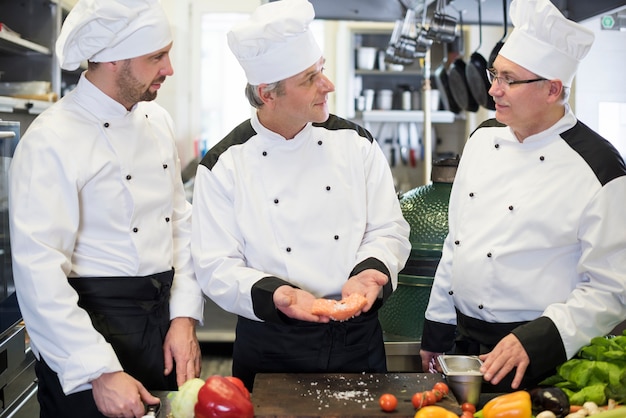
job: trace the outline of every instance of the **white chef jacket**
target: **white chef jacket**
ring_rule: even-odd
[[[254,284],[268,276],[280,278],[319,297],[337,297],[355,265],[369,258],[380,260],[390,272],[393,289],[397,283],[397,273],[404,265],[410,252],[409,227],[402,215],[389,166],[378,144],[365,130],[333,115],[323,124],[308,124],[290,141],[263,127],[255,114],[250,120],[243,123],[206,155],[198,169],[194,185],[193,210],[192,252],[197,276],[204,292],[223,309],[253,320],[259,320],[253,309],[251,289]],[[217,157],[213,165],[206,160]]]
[[[436,273],[425,319],[446,324],[456,324],[455,307],[464,315],[492,323],[528,321],[544,316],[552,320],[559,331],[568,359],[593,337],[606,334],[626,317],[626,177],[623,163],[613,146],[578,122],[568,106],[564,117],[550,128],[519,142],[509,127],[479,127],[467,142],[453,183],[449,208],[449,234],[445,240],[442,257]]]
[[[202,320],[203,296],[194,276],[189,244],[190,238],[191,205],[185,199],[171,119],[165,110],[153,102],[141,102],[129,111],[91,84],[83,75],[74,90],[35,119],[17,146],[10,170],[10,226],[14,276],[20,308],[36,355],[41,356],[58,375],[65,394],[91,388],[88,382],[104,373],[123,370],[112,348],[94,328],[87,313],[77,305],[78,295],[68,283],[68,277],[143,276],[175,269],[170,301],[170,318],[186,316]]]

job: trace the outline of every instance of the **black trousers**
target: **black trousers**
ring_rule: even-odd
[[[88,312],[94,326],[112,346],[125,372],[137,379],[149,390],[177,390],[175,373],[163,376],[164,363],[163,343],[169,327],[169,296],[174,274],[172,270],[154,275],[139,277],[117,277],[69,279],[69,282],[79,294],[79,305]],[[100,418],[104,416],[97,410],[91,390],[65,395],[62,390],[57,374],[51,370],[42,358],[35,366],[38,382],[38,396],[41,418]]]
[[[284,324],[253,321],[242,317],[238,318],[234,347],[232,373],[243,381],[247,388],[252,392],[255,375],[259,373],[359,373],[363,372],[382,373],[387,371],[382,329],[378,320],[376,309],[344,322],[331,321],[327,324],[312,323],[285,318]]]

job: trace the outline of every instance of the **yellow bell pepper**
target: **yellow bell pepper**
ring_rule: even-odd
[[[509,394],[501,395],[487,402],[482,410],[484,418],[531,418],[532,414],[532,405],[530,395],[527,391],[518,391]]]
[[[459,418],[456,414],[442,407],[434,405],[431,405],[420,408],[417,412],[413,418]]]

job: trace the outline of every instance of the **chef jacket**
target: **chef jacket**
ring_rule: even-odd
[[[510,128],[490,120],[474,132],[465,146],[452,187],[449,208],[449,233],[446,239],[427,308],[425,332],[422,338],[422,346],[429,351],[448,351],[453,340],[441,341],[438,336],[446,335],[444,327],[456,324],[455,307],[464,315],[490,323],[509,323],[535,320],[514,331],[528,352],[532,362],[548,349],[556,352],[558,347],[547,347],[545,342],[555,340],[539,330],[545,330],[546,320],[552,321],[556,342],[562,342],[566,357],[570,358],[594,337],[606,334],[626,317],[626,167],[614,147],[579,121],[567,107],[564,117],[548,129],[519,142]]]
[[[153,102],[140,102],[129,111],[91,84],[83,74],[74,90],[35,119],[17,146],[10,170],[10,220],[13,269],[19,303],[35,355],[41,356],[56,373],[66,394],[90,388],[90,381],[102,374],[122,370],[113,349],[93,327],[88,314],[77,306],[77,294],[68,282],[68,276],[86,280],[90,277],[142,276],[176,269],[170,297],[170,317],[190,317],[202,320],[203,296],[194,276],[189,243],[190,237],[191,205],[185,199],[171,119],[165,110]]]
[[[253,320],[267,320],[260,313],[266,308],[254,304],[267,298],[253,299],[254,288],[265,286],[268,294],[284,283],[306,290],[317,297],[340,297],[342,287],[353,272],[377,265],[390,276],[390,286],[397,286],[397,273],[404,265],[410,252],[409,227],[402,215],[389,166],[378,144],[365,129],[332,115],[323,123],[309,123],[292,139],[288,140],[262,126],[256,115],[236,128],[204,157],[198,169],[194,185],[193,210],[192,252],[197,276],[204,292],[225,310]]]

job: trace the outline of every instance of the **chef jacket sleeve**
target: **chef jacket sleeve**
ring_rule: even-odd
[[[71,269],[71,258],[79,225],[80,204],[78,200],[77,185],[67,180],[75,176],[67,173],[77,169],[70,159],[66,158],[52,145],[49,136],[54,135],[40,128],[32,132],[20,142],[15,153],[10,170],[10,230],[15,282],[20,308],[33,344],[32,348],[38,358],[43,357],[49,366],[58,374],[63,391],[68,394],[89,388],[89,382],[104,373],[122,371],[121,366],[111,346],[94,328],[87,312],[77,306],[78,296],[68,282],[68,275]],[[56,143],[62,142],[61,138],[53,138]]]
[[[172,226],[173,242],[173,257],[175,275],[171,290],[170,301],[170,318],[185,317],[193,318],[203,324],[203,317],[204,297],[195,275],[191,253],[191,228],[192,206],[186,199],[184,187],[182,181],[180,160],[177,153],[175,142],[172,141],[172,151],[175,155],[176,167],[172,171],[173,175],[172,179],[174,186]],[[173,138],[172,120],[167,114],[169,125]]]
[[[373,140],[365,157],[367,221],[360,247],[357,252],[354,273],[363,270],[363,266],[372,267],[389,276],[391,285],[394,290],[397,286],[397,277],[400,270],[404,267],[410,253],[411,247],[409,239],[410,228],[408,222],[404,219],[394,185],[392,174],[387,161],[377,141]],[[377,268],[377,263],[374,259],[383,264],[387,271],[383,267]]]
[[[626,318],[626,217],[623,212],[626,205],[626,174],[614,179],[603,186],[588,205],[580,222],[579,237],[581,244],[581,253],[578,263],[577,270],[583,274],[584,278],[573,291],[564,303],[553,304],[547,307],[542,315],[552,320],[559,332],[564,345],[567,358],[573,357],[581,347],[589,343],[593,337],[605,335]]]
[[[425,315],[425,320],[422,338],[422,348],[429,351],[438,352],[445,352],[451,349],[454,343],[456,324],[456,312],[452,292],[452,268],[454,249],[454,243],[455,217],[448,215],[448,226],[449,232],[443,242],[442,253],[434,278]],[[448,214],[454,214],[458,205],[458,193],[453,182],[449,202]],[[457,168],[456,176],[463,176],[464,165],[462,157]],[[468,152],[467,146],[464,152]]]
[[[192,250],[193,263],[199,283],[204,292],[222,309],[254,320],[259,320],[253,309],[250,291],[253,285],[266,275],[262,272],[246,266],[244,254],[243,242],[234,212],[231,193],[236,188],[227,174],[218,179],[214,171],[199,164],[194,183],[193,207]]]

